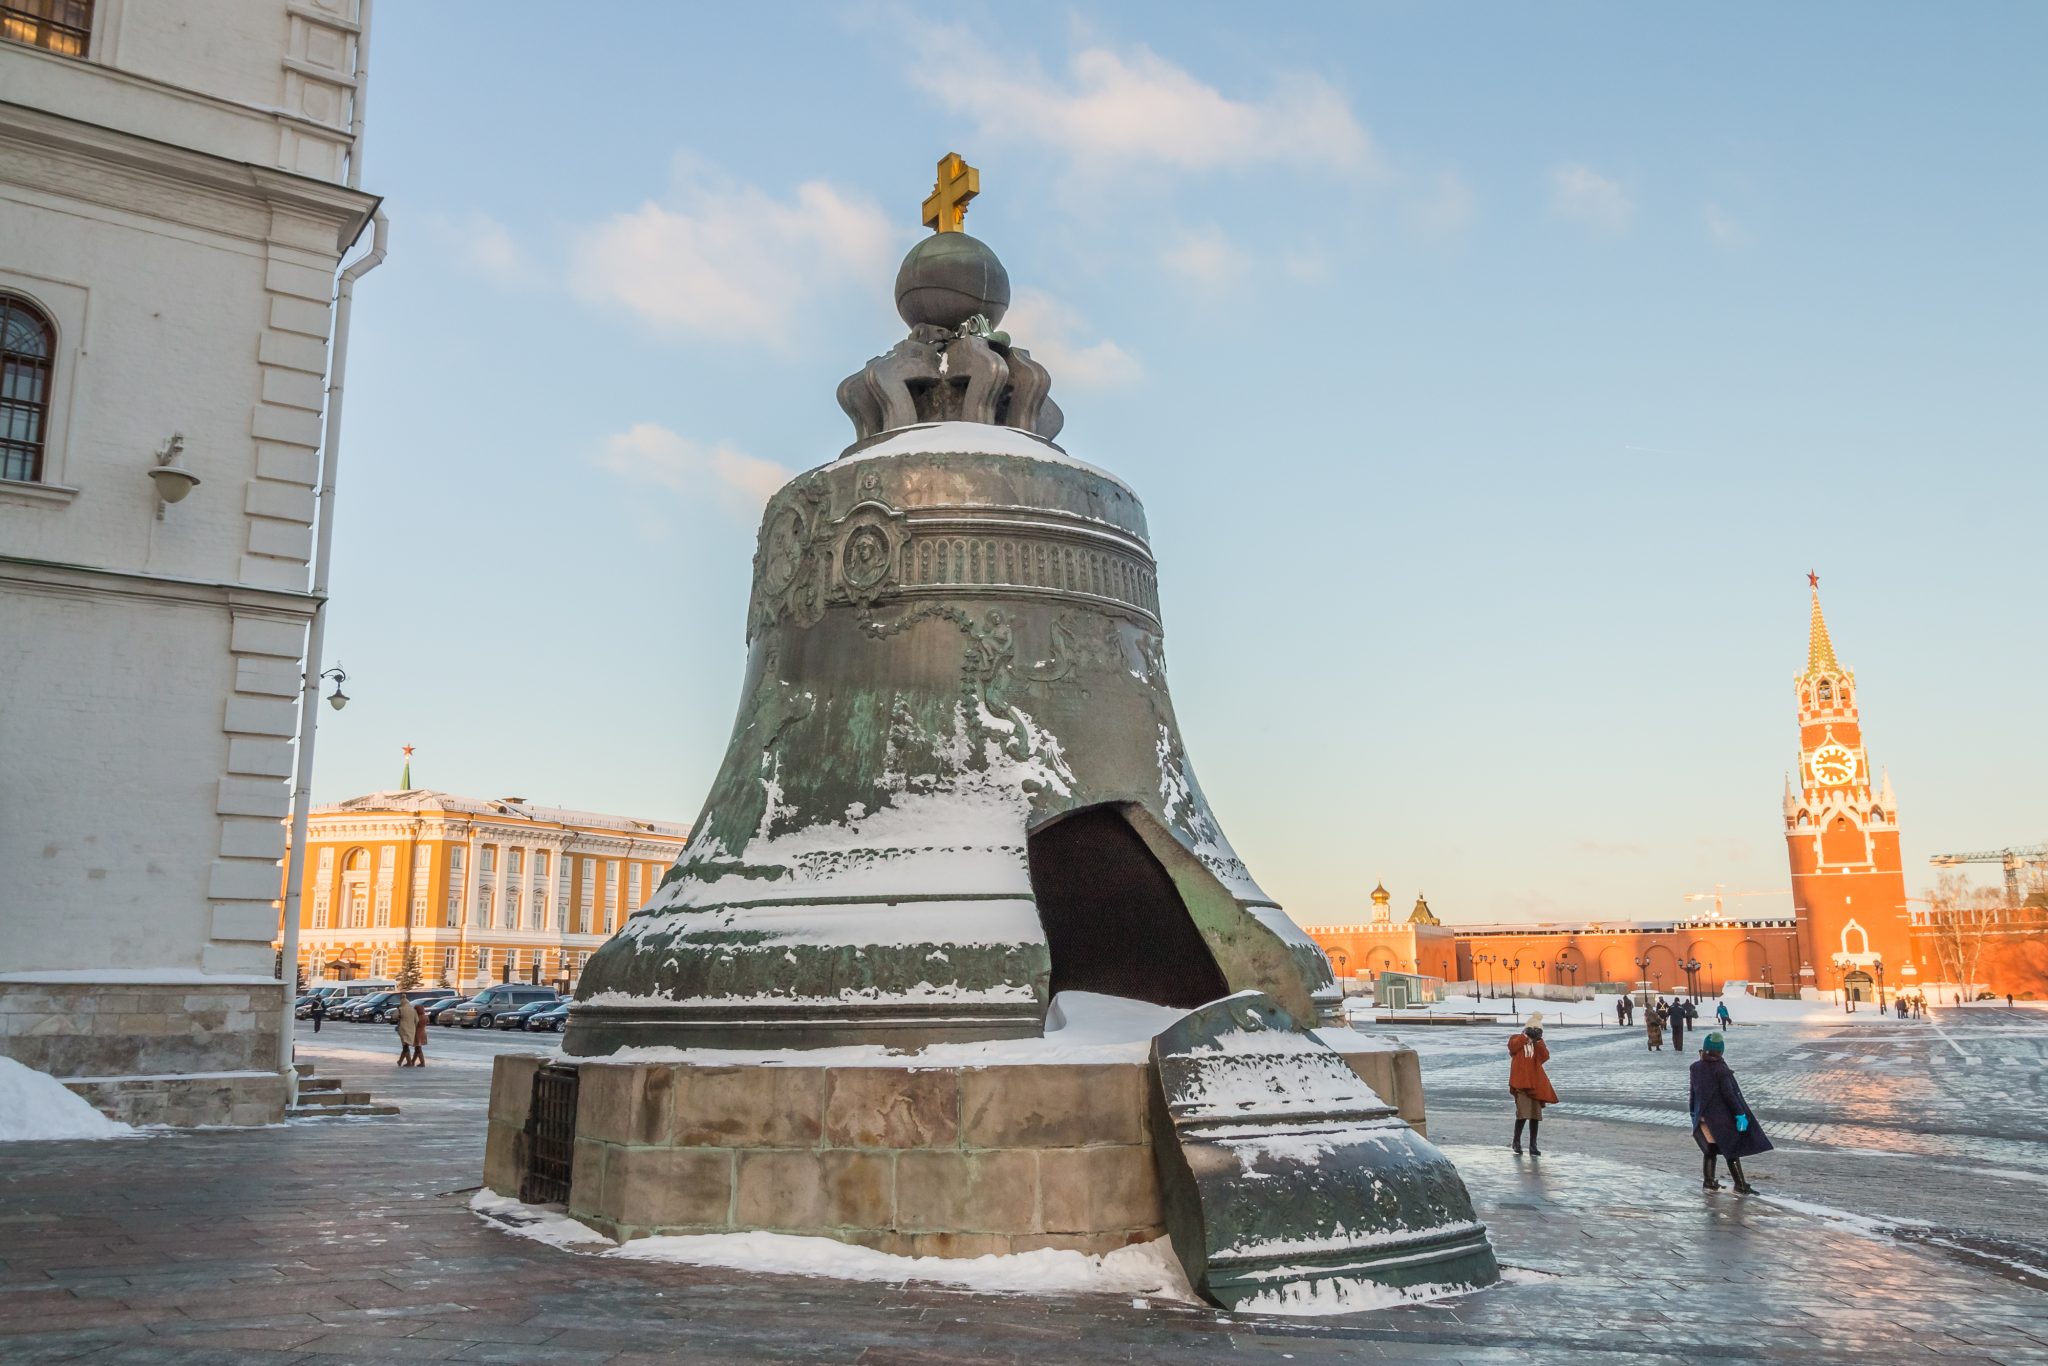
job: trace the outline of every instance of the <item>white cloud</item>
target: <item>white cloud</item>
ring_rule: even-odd
[[[533,261],[501,222],[480,210],[460,215],[433,214],[426,220],[428,231],[457,256],[466,271],[503,285],[527,285],[536,281],[539,273]]]
[[[777,341],[798,325],[800,314],[822,294],[854,282],[878,290],[889,283],[902,235],[870,201],[816,180],[799,185],[788,200],[709,173],[688,159],[679,159],[677,184],[670,197],[612,217],[585,230],[577,242],[571,272],[572,284],[587,299],[624,306],[656,326],[731,340]]]
[[[1135,381],[1142,371],[1137,359],[1107,338],[1084,345],[1075,336],[1087,333],[1086,321],[1077,312],[1040,290],[1028,287],[1018,290],[1000,326],[1050,372],[1056,395],[1062,383],[1084,388],[1118,387]]]
[[[1121,52],[1097,45],[1074,51],[1062,77],[1015,56],[1009,45],[989,44],[961,29],[940,27],[922,31],[912,78],[946,108],[976,119],[985,138],[1027,138],[1052,145],[1095,171],[1147,165],[1194,171],[1268,163],[1350,171],[1377,170],[1373,144],[1341,93],[1317,76],[1289,75],[1264,99],[1234,99],[1142,45]]]
[[[1169,270],[1198,284],[1213,287],[1224,285],[1242,275],[1249,266],[1249,260],[1219,227],[1212,225],[1200,229],[1181,232],[1161,254],[1161,262]]]
[[[1709,238],[1717,246],[1729,249],[1738,249],[1751,245],[1755,239],[1748,229],[1734,219],[1717,203],[1709,203],[1704,210],[1704,221]]]
[[[793,475],[791,471],[773,462],[746,454],[722,443],[708,447],[655,423],[642,422],[607,438],[595,461],[601,468],[632,481],[651,484],[692,497],[710,496],[735,513],[753,513]]]
[[[1556,167],[1551,174],[1551,209],[1558,216],[1578,222],[1604,233],[1617,234],[1626,230],[1633,219],[1635,203],[1620,184],[1580,163]]]
[[[1409,224],[1419,235],[1432,240],[1440,240],[1455,236],[1470,225],[1476,211],[1476,198],[1470,186],[1454,171],[1444,170],[1431,179],[1425,192],[1409,202],[1407,213]]]

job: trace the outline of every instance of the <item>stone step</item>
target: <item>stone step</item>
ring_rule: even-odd
[[[339,1090],[342,1085],[340,1079],[315,1077],[301,1073],[303,1078],[298,1088],[301,1094]]]
[[[299,1100],[299,1107],[322,1109],[370,1103],[370,1093],[366,1091],[345,1091],[337,1090],[307,1093],[302,1091]]]
[[[298,1062],[293,1062],[293,1068],[301,1078],[312,1076],[316,1069],[314,1063]]]
[[[396,1105],[377,1103],[350,1103],[346,1104],[314,1106],[296,1106],[287,1111],[288,1117],[319,1117],[343,1115],[350,1116],[375,1116],[396,1115],[401,1113]]]

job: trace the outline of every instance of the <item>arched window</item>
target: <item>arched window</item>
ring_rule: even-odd
[[[1819,702],[1824,705],[1831,703],[1833,696],[1832,686],[1829,680],[1823,678],[1818,685],[1817,693]]]
[[[1870,814],[1870,818],[1873,824],[1880,824],[1884,822],[1885,818],[1885,814],[1882,808],[1872,807]]]
[[[66,56],[83,57],[88,51],[94,0],[8,0],[0,6],[0,37]]]
[[[47,430],[55,338],[54,328],[43,314],[19,296],[0,293],[0,479],[37,483],[42,477]]]

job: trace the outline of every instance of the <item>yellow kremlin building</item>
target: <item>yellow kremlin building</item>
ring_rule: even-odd
[[[572,987],[584,963],[652,894],[688,839],[687,825],[532,805],[521,798],[476,799],[408,786],[318,807],[310,813],[300,912],[299,966],[304,981],[397,977],[409,950],[416,950],[422,984],[469,988],[506,979]]]

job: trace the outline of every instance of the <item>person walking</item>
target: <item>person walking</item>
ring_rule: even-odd
[[[423,1006],[415,1006],[416,1022],[413,1043],[413,1067],[424,1067],[424,1049],[428,1032],[429,1017]]]
[[[1675,1000],[1670,1003],[1667,1013],[1667,1022],[1671,1032],[1672,1042],[1674,1052],[1682,1052],[1686,1022],[1686,1003]]]
[[[1618,1026],[1625,1027],[1627,1023],[1628,1001],[1627,997],[1619,997],[1616,1006],[1617,1022]]]
[[[1645,1010],[1647,1041],[1648,1051],[1662,1051],[1663,1037],[1664,1014],[1662,1002],[1647,1005]]]
[[[1506,1042],[1510,1060],[1509,1087],[1515,1102],[1516,1115],[1512,1148],[1516,1155],[1522,1155],[1522,1136],[1525,1124],[1528,1131],[1530,1156],[1540,1156],[1538,1133],[1544,1105],[1556,1103],[1558,1098],[1544,1067],[1550,1054],[1544,1041],[1540,1012],[1531,1015],[1525,1028]]]
[[[324,995],[315,995],[309,1009],[309,1014],[313,1024],[313,1032],[319,1033],[327,1011]]]
[[[396,1013],[396,1030],[400,1045],[400,1049],[397,1066],[409,1066],[415,1053],[420,1027],[420,1014],[414,1002],[408,997],[402,999]]]
[[[1730,1027],[1731,1019],[1730,1013],[1724,1000],[1717,1003],[1716,1014],[1719,1026],[1723,1031]]]
[[[1710,1191],[1722,1189],[1716,1177],[1716,1159],[1725,1155],[1738,1194],[1755,1194],[1743,1172],[1740,1159],[1773,1149],[1773,1145],[1749,1107],[1724,1056],[1725,1040],[1717,1031],[1704,1037],[1698,1060],[1691,1064],[1689,1110],[1693,1136],[1703,1155],[1702,1189]]]

